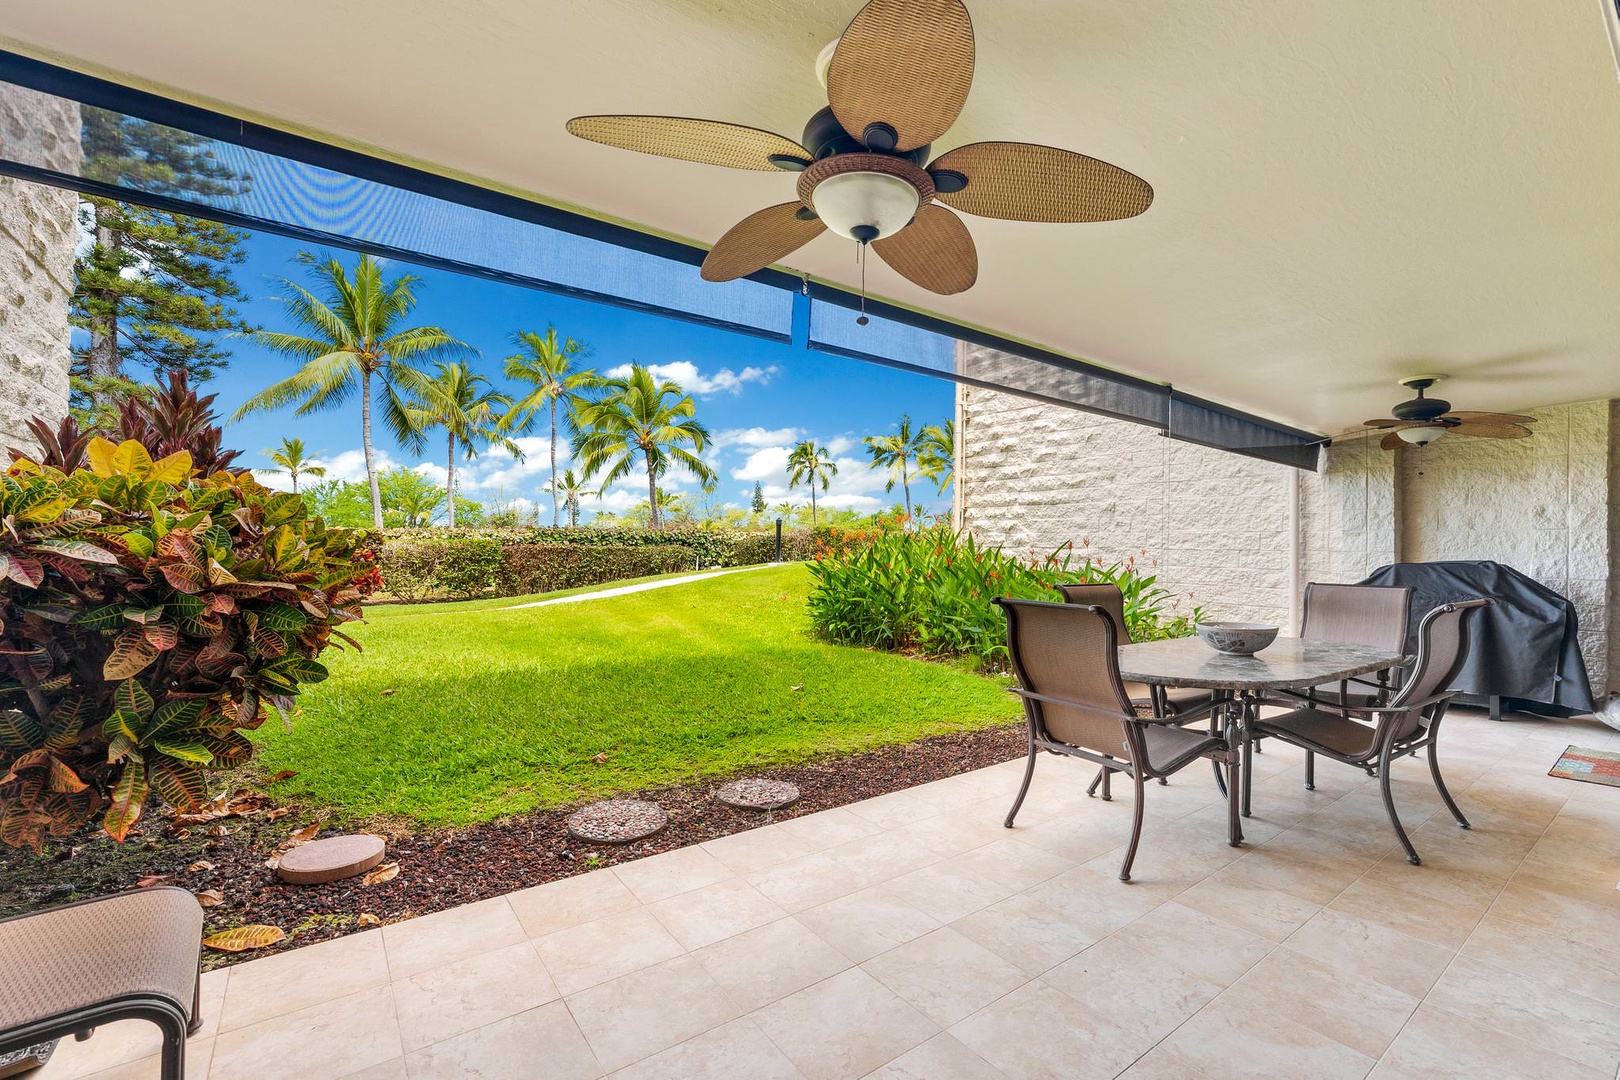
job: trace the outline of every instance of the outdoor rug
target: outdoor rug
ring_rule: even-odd
[[[1600,750],[1580,748],[1570,744],[1549,772],[1550,776],[1610,786],[1620,787],[1620,753]]]

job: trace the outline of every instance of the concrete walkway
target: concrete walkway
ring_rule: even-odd
[[[513,610],[572,603],[624,595],[665,588],[732,574],[781,565],[776,562],[758,565],[695,573],[689,575],[646,582],[514,605],[492,610]]]

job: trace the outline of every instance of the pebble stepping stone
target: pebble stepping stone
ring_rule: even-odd
[[[381,837],[362,834],[336,836],[309,842],[292,849],[280,857],[277,873],[282,880],[294,884],[319,884],[342,880],[363,874],[381,863],[386,853],[386,843]]]
[[[668,815],[663,809],[648,801],[628,799],[602,801],[585,806],[568,818],[568,831],[571,836],[582,841],[605,844],[626,844],[656,834],[668,824]]]
[[[766,811],[780,809],[792,804],[800,798],[800,788],[789,782],[760,778],[750,778],[731,782],[721,786],[715,792],[715,798],[723,804],[738,808]]]

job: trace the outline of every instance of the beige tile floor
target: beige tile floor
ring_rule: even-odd
[[[1258,757],[1249,847],[1224,845],[1224,808],[1202,766],[1148,792],[1147,829],[1131,885],[1114,878],[1131,815],[1130,794],[1107,803],[1084,797],[1088,766],[1046,757],[1016,830],[999,826],[1022,766],[1008,764],[209,974],[204,980],[205,1027],[191,1045],[191,1076],[216,1080],[449,1080],[453,1078],[834,1080],[838,1078],[1223,1080],[1236,1077],[1615,1078],[1620,1055],[1620,790],[1552,779],[1544,774],[1566,743],[1620,750],[1620,735],[1591,722],[1492,721],[1462,711],[1448,719],[1442,755],[1453,787],[1476,828],[1455,829],[1418,762],[1396,766],[1397,800],[1426,862],[1409,867],[1394,844],[1372,781],[1332,762],[1319,764],[1317,792],[1301,789],[1302,755],[1278,745]],[[155,1078],[154,1042],[140,1025],[116,1025],[61,1051],[41,1080]]]

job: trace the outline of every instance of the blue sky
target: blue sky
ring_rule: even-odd
[[[868,470],[861,436],[893,431],[903,412],[921,426],[951,417],[955,390],[949,382],[744,335],[392,261],[390,272],[413,272],[421,278],[417,324],[437,324],[480,350],[473,367],[505,386],[499,374],[516,329],[544,330],[548,324],[589,344],[589,365],[604,371],[633,362],[658,366],[697,397],[698,415],[716,438],[709,458],[723,478],[714,497],[722,502],[746,507],[757,479],[772,506],[786,498],[806,502],[806,490],[788,491],[784,461],[792,443],[809,436],[831,447],[840,471],[823,503],[866,511],[899,502],[900,490],[884,495],[885,474]],[[363,479],[357,402],[338,411],[297,418],[291,409],[251,416],[227,425],[227,444],[245,449],[247,465],[268,465],[265,452],[285,436],[300,436],[337,477]],[[490,505],[539,503],[548,509],[549,460],[545,439],[525,439],[526,460],[519,463],[501,451],[458,466],[462,494]],[[246,244],[247,259],[234,273],[248,300],[238,306],[245,319],[269,329],[289,329],[275,300],[279,278],[301,279],[306,270],[291,261],[304,244],[268,234],[255,234]],[[237,339],[231,366],[207,386],[227,418],[248,396],[295,371],[295,365],[246,339]],[[382,464],[413,467],[443,482],[443,451],[412,456],[379,429],[375,443]],[[631,478],[584,508],[623,510],[645,495]],[[948,510],[950,501],[926,481],[913,485],[913,499],[934,512]],[[696,486],[688,477],[672,474],[664,487],[690,491]],[[559,469],[566,458],[566,443],[559,448]]]

